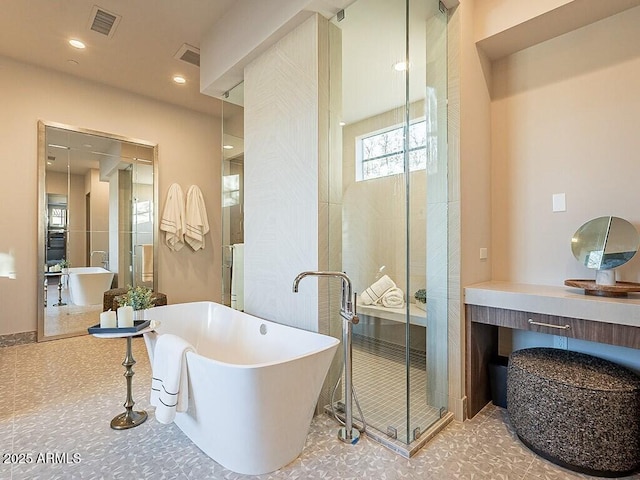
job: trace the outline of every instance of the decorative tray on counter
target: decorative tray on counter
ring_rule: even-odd
[[[97,334],[120,333],[133,333],[141,330],[145,328],[151,324],[151,320],[134,320],[134,327],[110,328],[101,328],[99,323],[93,326],[88,328],[88,334]]]
[[[564,282],[566,286],[570,286],[584,289],[586,295],[592,295],[610,297],[626,297],[631,292],[640,292],[640,284],[638,283],[617,281],[615,285],[598,285],[594,280],[580,279],[569,279]]]

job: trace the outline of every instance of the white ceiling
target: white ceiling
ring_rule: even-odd
[[[0,19],[0,55],[73,75],[206,113],[219,114],[219,101],[199,92],[199,68],[173,57],[184,43],[198,47],[205,31],[233,5],[233,0],[2,0]],[[95,5],[122,18],[112,36],[108,37],[90,30],[90,16]],[[74,49],[66,42],[71,38],[78,38],[88,46],[82,51]],[[174,83],[171,78],[177,73],[186,77],[187,83],[181,86]]]
[[[0,29],[0,55],[48,68],[209,114],[220,115],[220,101],[200,93],[200,68],[173,57],[185,43],[199,48],[204,33],[232,7],[236,0],[1,0]],[[344,21],[335,23],[343,32],[343,118],[347,124],[404,104],[404,74],[393,70],[393,64],[404,57],[404,0],[349,0]],[[91,15],[95,6],[122,17],[110,38],[90,30]],[[423,63],[413,64],[413,82],[424,78]],[[78,38],[87,44],[86,50],[77,50],[68,45],[69,38]],[[187,78],[186,85],[177,85],[171,79],[177,73]],[[424,22],[412,31],[419,37],[424,37]],[[426,13],[413,10],[412,18],[425,19]],[[424,58],[424,51],[414,51],[413,58]],[[412,84],[411,91],[421,94],[423,89]],[[413,43],[424,48],[424,40]],[[427,3],[438,9],[435,0]]]

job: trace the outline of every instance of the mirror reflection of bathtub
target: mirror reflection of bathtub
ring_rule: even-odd
[[[76,305],[85,306],[102,304],[103,300],[103,293],[111,288],[112,282],[115,274],[101,267],[74,267],[68,269],[68,285],[70,302]]]
[[[157,222],[157,148],[153,143],[56,123],[40,121],[38,125],[38,219],[38,288],[45,293],[38,298],[38,341],[87,334],[87,328],[98,324],[103,302],[103,292],[113,288],[143,285],[153,289],[156,285],[155,251],[157,247],[154,233]],[[64,264],[71,265],[69,272],[61,272]]]

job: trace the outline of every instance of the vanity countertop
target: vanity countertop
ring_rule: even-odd
[[[585,295],[581,289],[564,286],[535,285],[500,281],[489,281],[465,287],[465,304],[475,305],[582,319],[631,326],[640,327],[640,294],[630,294],[625,298],[616,298]]]

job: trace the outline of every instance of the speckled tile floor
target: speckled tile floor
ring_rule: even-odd
[[[58,307],[58,295],[57,282],[51,282],[47,288],[47,305],[45,309],[45,313],[44,332],[45,336],[51,336],[74,333],[76,334],[85,333],[87,328],[99,323],[100,314],[103,308],[102,304],[87,306],[80,306],[72,304],[70,301],[68,288],[63,288],[61,292],[61,297],[64,305]]]
[[[131,430],[115,431],[109,427],[110,420],[124,409],[125,389],[122,364],[126,342],[122,339],[99,339],[83,336],[70,339],[0,348],[0,480],[105,479],[262,479],[486,479],[549,480],[590,478],[557,467],[533,455],[515,439],[504,410],[490,405],[472,420],[463,423],[454,422],[411,459],[401,457],[364,436],[356,446],[345,445],[336,439],[337,424],[326,415],[317,416],[312,422],[306,447],[299,458],[278,471],[258,477],[248,477],[228,471],[205,455],[174,425],[163,425],[156,421],[149,403],[150,367],[142,339],[134,339],[135,373],[133,380],[135,408],[148,410],[150,418],[143,424]],[[57,461],[26,463],[10,463],[11,455],[31,454],[34,460],[41,454],[57,454]],[[628,478],[640,480],[640,474]]]

